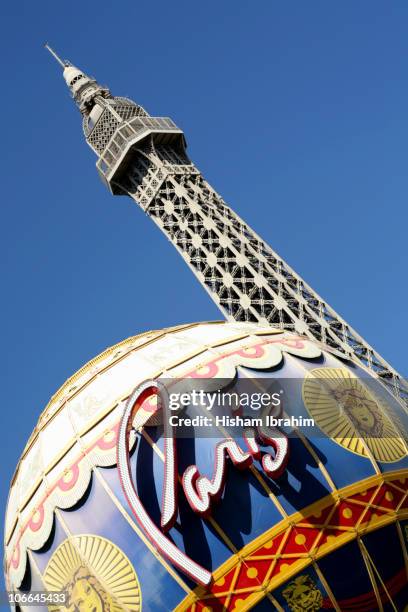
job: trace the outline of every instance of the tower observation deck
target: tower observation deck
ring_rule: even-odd
[[[343,319],[267,244],[233,211],[203,177],[186,153],[186,143],[183,131],[168,117],[151,117],[141,106],[129,99],[112,95],[109,90],[66,61],[62,60],[47,46],[63,69],[63,76],[82,115],[83,130],[86,141],[98,157],[96,164],[100,176],[112,194],[130,196],[170,240],[228,321],[259,322],[305,335],[330,347],[345,357],[359,362],[380,377],[404,403],[408,404],[408,387],[400,375]]]

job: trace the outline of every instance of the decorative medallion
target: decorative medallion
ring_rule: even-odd
[[[377,461],[389,463],[399,461],[407,455],[407,449],[406,444],[400,433],[392,422],[386,402],[378,397],[353,373],[347,368],[317,368],[308,372],[303,383],[302,393],[305,406],[319,428],[329,437],[344,448],[365,457],[372,457]]]
[[[309,575],[303,575],[299,576],[289,583],[282,593],[288,604],[289,608],[292,612],[315,612],[321,609],[323,600],[323,596],[317,586]]]
[[[72,611],[87,609],[93,612],[139,612],[141,608],[141,593],[138,578],[132,565],[124,553],[114,544],[106,538],[92,535],[80,535],[68,538],[58,546],[47,565],[43,578],[45,585],[49,591],[65,591],[68,597],[65,606],[51,607],[54,609]]]

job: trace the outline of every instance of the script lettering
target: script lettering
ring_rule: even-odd
[[[147,381],[136,388],[127,402],[120,424],[117,453],[117,463],[121,485],[130,507],[142,529],[157,549],[176,566],[200,584],[207,585],[211,582],[211,572],[199,565],[175,546],[165,534],[174,524],[178,511],[177,493],[178,489],[177,447],[170,415],[168,396],[165,387],[156,381]],[[289,446],[287,437],[277,429],[258,426],[247,428],[244,432],[244,439],[248,450],[243,450],[233,438],[227,438],[215,444],[215,458],[214,471],[211,478],[201,475],[196,465],[190,465],[184,472],[181,481],[185,496],[192,510],[204,517],[210,515],[212,502],[220,499],[224,490],[228,457],[236,468],[243,469],[250,467],[255,459],[260,461],[265,473],[272,478],[277,479],[286,467],[289,455]],[[138,430],[148,424],[160,409],[162,413],[164,426],[164,476],[161,507],[161,530],[153,521],[144,507],[137,493],[131,474],[129,448],[129,438],[131,429]],[[146,402],[153,394],[157,394],[158,403],[156,408],[146,408]],[[261,450],[259,443],[273,448],[273,454]]]

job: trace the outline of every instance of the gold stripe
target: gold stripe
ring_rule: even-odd
[[[407,548],[399,521],[397,521],[396,524],[398,534],[402,549],[405,564],[407,579],[407,583],[408,581],[408,555]]]
[[[357,540],[360,550],[362,556],[369,576],[375,595],[377,602],[379,612],[383,612],[383,607],[377,584],[375,578],[369,559],[367,556],[367,552],[360,538],[357,538]]]
[[[277,550],[275,558],[271,564],[265,577],[265,578],[264,582],[267,583],[279,559],[279,557],[288,539],[291,532],[291,528],[287,529]]]
[[[362,513],[358,521],[357,522],[356,527],[359,527],[362,522],[363,522],[365,517],[367,513],[370,508],[375,507],[371,504],[377,495],[383,483],[381,482],[380,482],[377,487],[376,487],[369,500],[365,505],[365,509]]]
[[[268,593],[266,595],[267,597],[275,607],[277,611],[278,612],[285,612],[284,608],[280,605],[278,601],[274,598],[272,594]]]
[[[296,433],[302,442],[317,464],[321,471],[325,479],[333,491],[337,491],[337,488],[329,473],[322,462],[319,457],[310,444],[308,440],[301,431],[296,428]]]
[[[206,519],[213,527],[221,537],[224,541],[224,542],[231,551],[235,554],[237,554],[238,550],[230,539],[224,531],[212,516],[211,516]]]
[[[238,564],[235,571],[230,587],[225,603],[225,608],[229,609],[228,608],[228,605],[234,592],[234,588],[238,578],[239,573],[241,569],[241,565],[239,564]]]
[[[317,563],[313,562],[313,566],[330,599],[332,604],[336,611],[337,612],[341,612],[341,610],[333,593],[323,573],[320,569]]]
[[[265,491],[268,495],[269,499],[271,500],[278,510],[283,517],[287,517],[288,516],[286,512],[280,503],[278,499],[273,493],[259,471],[255,466],[251,465],[250,468],[251,473],[254,475]]]
[[[361,546],[363,550],[364,550],[371,565],[380,582],[382,587],[386,594],[395,612],[399,612],[398,611],[386,587],[382,578],[365,545],[363,541],[361,539]]]

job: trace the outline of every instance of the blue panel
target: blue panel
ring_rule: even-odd
[[[256,612],[271,612],[271,610],[275,610],[275,608],[271,601],[266,597],[264,599],[257,604],[252,608],[250,609]]]
[[[223,562],[231,556],[232,552],[224,542],[208,521],[203,520],[195,514],[187,503],[182,494],[179,501],[179,522],[169,533],[178,547],[182,550],[189,556],[201,564],[209,569],[214,570]]]
[[[163,565],[156,558],[125,519],[97,479],[93,475],[93,480],[88,499],[81,508],[73,511],[61,511],[65,523],[72,534],[85,534],[90,533],[107,538],[116,544],[127,556],[132,563],[137,573],[141,588],[142,596],[146,609],[156,609],[169,610],[174,608],[185,595],[185,593]],[[117,470],[107,470],[102,471],[113,474]]]
[[[386,462],[377,462],[382,472],[386,472],[391,471],[406,469],[408,468],[408,455],[405,457],[398,461],[384,463]]]
[[[362,556],[357,543],[354,541],[336,550],[329,555],[319,560],[318,565],[341,608],[346,610],[348,605],[355,605],[363,598],[363,602],[371,601],[373,605],[372,610],[376,610],[376,602],[371,582]]]
[[[253,474],[247,470],[241,471],[229,464],[225,490],[221,500],[214,508],[213,515],[238,550],[283,519],[281,514]]]
[[[213,570],[231,556],[232,552],[208,523],[193,512],[184,497],[181,487],[179,487],[179,513],[176,525],[167,533],[180,550],[208,569]],[[140,449],[142,461],[138,460],[138,450],[133,454],[131,462],[132,473],[136,473],[136,485],[142,501],[158,526],[160,525],[161,494],[163,475],[163,463],[146,443],[142,441]],[[100,470],[106,480],[125,509],[131,513],[126,499],[122,491],[116,468]],[[195,440],[182,439],[177,441],[183,445],[183,451],[178,454],[185,458],[188,454],[186,450],[189,443],[194,445]],[[208,450],[208,442],[212,444],[214,440],[205,440]],[[182,579],[187,580],[184,575]]]
[[[312,444],[326,469],[330,475],[337,488],[341,488],[349,485],[371,476],[375,475],[374,467],[369,459],[348,451],[335,442],[327,438],[322,437],[318,439],[309,440]]]
[[[274,483],[265,476],[265,478],[270,484],[273,491],[278,497],[280,502],[287,513],[291,514],[309,505],[330,494],[331,490],[328,484],[316,462],[303,443],[299,438],[290,438],[290,456],[287,468],[284,474]],[[311,442],[310,443],[323,464],[327,462],[324,454]]]

